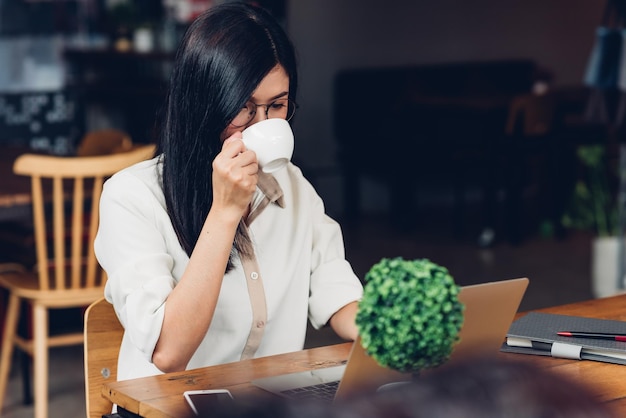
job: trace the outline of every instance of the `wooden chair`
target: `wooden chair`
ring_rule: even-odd
[[[111,413],[113,404],[101,395],[101,388],[103,383],[109,380],[113,381],[117,380],[117,364],[119,352],[124,330],[116,315],[112,305],[102,297],[89,306],[85,312],[84,327],[84,359],[86,404],[87,418],[98,418]]]
[[[89,132],[82,138],[77,149],[77,156],[88,156],[105,155],[128,151],[133,147],[133,142],[130,136],[125,132],[115,129],[102,129]]]
[[[18,157],[13,165],[15,174],[31,176],[33,217],[36,257],[37,263],[33,271],[19,271],[15,268],[0,271],[0,287],[8,290],[9,300],[3,334],[0,362],[0,412],[4,399],[14,346],[33,356],[35,418],[47,417],[48,377],[48,351],[50,347],[79,344],[83,343],[83,331],[50,335],[48,328],[50,310],[58,309],[83,308],[102,297],[106,276],[99,266],[95,257],[92,243],[98,227],[98,206],[104,180],[121,169],[151,157],[154,153],[154,145],[145,145],[124,153],[91,157],[64,157],[28,154]],[[20,308],[23,302],[32,307],[32,339],[17,334]]]

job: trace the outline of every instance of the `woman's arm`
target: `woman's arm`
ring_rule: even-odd
[[[237,227],[249,204],[256,188],[258,167],[255,155],[245,149],[239,132],[225,141],[221,152],[213,162],[213,203],[186,269],[179,282],[167,298],[162,329],[153,354],[152,360],[156,367],[165,372],[184,370],[208,330],[212,320]]]
[[[309,304],[309,318],[312,324],[316,329],[329,324],[340,337],[349,340],[354,340],[358,336],[355,321],[358,303],[363,293],[363,286],[345,257],[345,253],[343,237],[339,224],[326,214],[323,202],[312,186],[303,177],[301,182],[310,212],[309,216],[312,223],[312,235],[311,274]]]
[[[358,331],[355,320],[358,307],[358,301],[354,301],[340,308],[330,319],[330,325],[337,335],[346,340],[356,340],[358,333]]]

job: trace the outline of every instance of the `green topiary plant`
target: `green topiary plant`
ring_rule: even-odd
[[[421,259],[410,261],[399,257],[392,259],[384,258],[372,267],[366,275],[363,297],[359,304],[356,321],[363,347],[367,353],[381,365],[402,372],[415,372],[440,365],[450,357],[453,346],[458,340],[458,334],[463,322],[464,305],[458,301],[459,288],[447,269],[426,259]]]

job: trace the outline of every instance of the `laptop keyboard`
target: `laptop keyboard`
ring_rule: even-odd
[[[291,389],[280,392],[288,397],[296,399],[318,400],[331,401],[333,400],[336,392],[339,385],[339,381],[334,381],[332,382],[324,383],[298,388]]]

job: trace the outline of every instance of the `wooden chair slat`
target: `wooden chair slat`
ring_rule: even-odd
[[[63,187],[63,179],[59,176],[53,176],[53,209],[53,246],[54,252],[53,257],[56,266],[63,266],[66,260],[65,253],[65,223],[64,221],[65,203]],[[49,287],[56,289],[66,289],[65,278],[65,268],[55,268],[55,284]]]
[[[84,179],[81,177],[77,177],[74,182],[73,189],[73,200],[71,238],[71,288],[80,288],[81,284],[81,261],[83,252],[84,232]]]
[[[31,181],[32,183],[32,200],[34,223],[35,227],[34,232],[35,236],[36,256],[37,263],[36,267],[39,273],[39,285],[42,290],[49,290],[50,286],[48,262],[48,245],[46,235],[47,223],[45,217],[45,213],[42,185],[42,177],[33,174]]]

